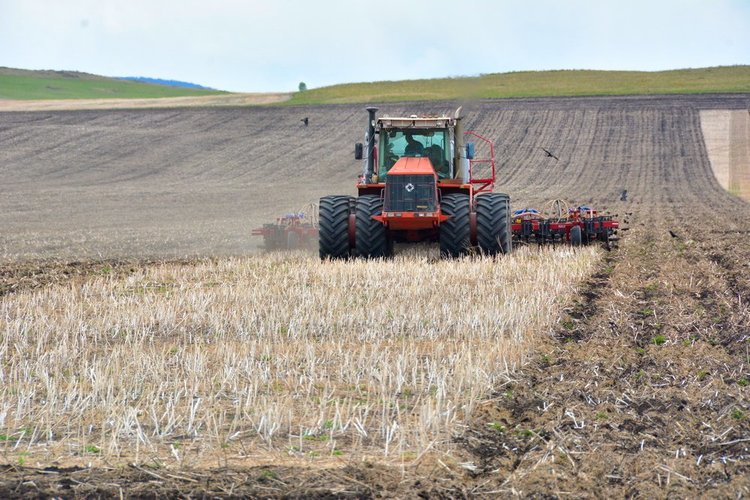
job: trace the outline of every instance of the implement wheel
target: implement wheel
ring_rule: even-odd
[[[319,254],[321,259],[329,258],[334,259],[348,258],[350,256],[349,241],[349,209],[351,197],[347,196],[335,196],[326,196],[320,199],[319,210]]]
[[[512,234],[510,204],[510,199],[507,194],[497,193],[489,193],[476,196],[477,244],[483,254],[492,256],[510,253],[512,246]]]
[[[573,226],[570,231],[570,239],[571,245],[576,247],[581,246],[583,242],[582,232],[580,226]]]
[[[287,235],[286,248],[290,250],[294,250],[300,248],[300,243],[299,245],[300,240],[299,235],[293,231],[289,231]]]
[[[389,239],[387,228],[380,222],[372,218],[373,216],[382,215],[383,201],[379,196],[366,195],[359,197],[356,201],[356,252],[357,256],[365,258],[372,258],[387,257],[392,255],[392,245]]]
[[[442,214],[451,217],[440,225],[439,237],[440,251],[442,257],[447,258],[456,258],[466,254],[470,246],[470,209],[469,196],[462,194],[448,194],[442,197],[441,208]]]

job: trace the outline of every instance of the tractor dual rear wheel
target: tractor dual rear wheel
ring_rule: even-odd
[[[440,253],[442,257],[449,258],[456,258],[467,254],[470,248],[470,238],[471,234],[470,219],[470,204],[468,195],[460,194],[447,194],[442,197],[441,206],[441,210],[442,214],[450,218],[440,225],[439,236]]]
[[[350,257],[349,236],[349,223],[350,205],[353,198],[349,196],[332,195],[321,198],[319,205],[319,258],[341,259]]]
[[[476,220],[477,226],[476,230],[477,244],[483,254],[491,256],[510,253],[512,248],[512,235],[510,204],[510,199],[507,194],[499,193],[489,193],[476,196]]]
[[[388,257],[392,255],[393,251],[393,243],[389,237],[387,229],[385,225],[371,217],[381,215],[383,210],[383,200],[378,196],[365,195],[359,197],[356,201],[356,235],[355,239],[356,243],[355,247],[357,256],[365,258],[373,258]]]

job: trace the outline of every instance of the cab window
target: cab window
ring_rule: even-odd
[[[447,146],[446,130],[395,129],[389,130],[382,130],[380,134],[378,176],[382,179],[390,169],[401,157],[428,157],[441,179],[449,176],[449,152]]]

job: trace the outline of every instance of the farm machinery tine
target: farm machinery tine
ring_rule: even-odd
[[[314,203],[309,203],[297,211],[278,217],[274,223],[268,223],[259,228],[253,229],[251,233],[254,236],[263,236],[264,250],[290,250],[307,248],[312,249],[316,246],[319,228],[319,212],[318,205]]]
[[[599,215],[595,209],[585,205],[572,208],[563,200],[557,200],[549,201],[541,211],[533,208],[526,208],[514,211],[512,227],[513,237],[517,240],[528,242],[532,239],[539,244],[567,242],[575,246],[598,241],[603,242],[607,250],[611,249],[612,236],[619,227],[619,223],[610,215]]]

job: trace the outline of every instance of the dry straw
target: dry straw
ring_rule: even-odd
[[[548,331],[559,316],[559,309],[601,256],[597,250],[523,249],[506,258],[439,261],[412,253],[387,261],[322,262],[308,256],[279,254],[190,265],[165,264],[146,268],[126,278],[103,275],[90,279],[2,297],[0,308],[0,446],[7,455],[52,450],[59,454],[129,459],[149,454],[185,460],[188,455],[220,451],[247,457],[271,449],[303,455],[365,453],[391,457],[421,453],[430,448],[450,451],[451,440],[477,405],[521,363],[538,335]]]

